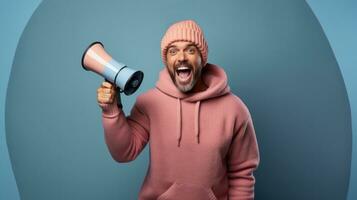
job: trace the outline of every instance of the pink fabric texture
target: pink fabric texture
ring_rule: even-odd
[[[148,143],[150,147],[150,161],[148,170],[137,198],[143,200],[254,200],[254,192],[255,178],[253,174],[259,164],[259,149],[251,116],[247,107],[240,98],[233,94],[227,84],[227,77],[223,69],[219,66],[208,63],[202,72],[202,79],[208,87],[205,91],[189,94],[181,93],[172,82],[166,67],[160,73],[156,87],[138,96],[130,114],[126,116],[124,112],[116,106],[103,110],[102,117],[106,144],[113,158],[119,162],[128,162],[134,160]]]
[[[203,66],[205,66],[207,62],[208,52],[208,46],[206,40],[205,40],[203,32],[199,26],[195,21],[191,20],[184,20],[173,24],[168,29],[163,37],[161,41],[161,54],[163,62],[166,67],[166,53],[170,44],[177,41],[186,41],[191,42],[195,44],[199,50],[201,54],[202,62]]]

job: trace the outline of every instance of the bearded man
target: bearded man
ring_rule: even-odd
[[[253,173],[259,165],[259,150],[252,120],[249,110],[242,100],[231,92],[225,71],[217,65],[207,63],[208,47],[202,30],[194,20],[183,20],[170,26],[163,37],[161,43],[161,53],[163,62],[165,66],[161,71],[155,87],[138,96],[130,114],[126,116],[122,108],[115,86],[104,81],[97,91],[97,98],[99,105],[102,109],[102,119],[106,143],[113,158],[119,162],[128,162],[134,160],[140,153],[149,141],[150,149],[150,161],[146,176],[138,196],[139,200],[239,200],[249,200],[254,199],[254,191],[255,179]]]

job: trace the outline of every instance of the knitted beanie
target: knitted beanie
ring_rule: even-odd
[[[168,46],[174,42],[179,41],[186,41],[191,42],[195,44],[199,50],[201,54],[202,62],[203,66],[205,66],[207,62],[208,50],[208,46],[203,34],[203,32],[199,26],[195,21],[191,20],[183,20],[185,21],[180,21],[171,25],[167,30],[161,41],[161,54],[163,61],[163,62],[166,66],[167,62],[166,59],[166,55],[168,48]]]

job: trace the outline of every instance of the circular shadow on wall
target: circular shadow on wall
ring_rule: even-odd
[[[96,40],[102,41],[110,53],[119,60],[145,72],[145,80],[135,95],[123,97],[125,112],[129,112],[137,96],[154,86],[159,72],[163,67],[160,57],[160,41],[166,28],[173,22],[184,19],[195,19],[204,30],[210,49],[209,62],[220,65],[226,70],[232,91],[246,103],[252,114],[260,149],[261,163],[256,173],[256,199],[332,199],[346,199],[351,157],[351,119],[346,90],[337,62],[320,26],[307,4],[303,1],[246,2],[168,1],[161,0],[147,5],[140,1],[108,1],[104,2],[70,1],[46,1],[41,4],[30,20],[19,42],[11,73],[6,100],[6,134],[11,160],[21,199],[136,199],[148,165],[148,151],[130,164],[118,164],[111,159],[104,142],[100,110],[96,103],[96,90],[103,79],[94,74],[86,72],[80,66],[81,54],[88,44]]]

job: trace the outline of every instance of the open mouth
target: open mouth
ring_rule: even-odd
[[[179,81],[184,84],[188,82],[192,75],[192,69],[188,67],[184,66],[180,66],[182,67],[179,67],[175,70],[176,76]]]

